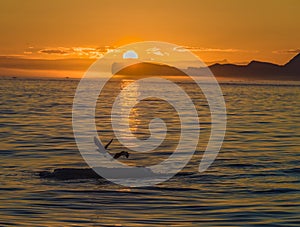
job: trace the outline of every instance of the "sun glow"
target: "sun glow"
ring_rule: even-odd
[[[131,50],[127,51],[123,54],[123,59],[138,59],[138,55],[135,51]]]

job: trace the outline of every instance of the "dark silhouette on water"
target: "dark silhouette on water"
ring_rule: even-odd
[[[110,178],[135,178],[152,177],[156,175],[151,169],[144,167],[134,167],[136,168],[129,167],[115,168],[97,167],[92,168],[62,168],[56,169],[52,172],[48,171],[43,171],[38,174],[40,178],[48,179],[61,180],[67,180],[90,179],[104,179],[103,176]],[[99,175],[96,173],[102,173]]]
[[[97,174],[92,168],[60,168],[53,171],[54,172],[47,171],[43,171],[38,174],[41,178],[49,178],[59,180],[64,180],[87,179],[98,179],[102,177]],[[131,177],[135,178],[146,177],[154,176],[155,175],[150,169],[142,167],[136,167],[137,169],[130,167],[113,168],[101,167],[93,167],[98,169],[107,176],[111,176],[115,178],[124,178]],[[117,153],[112,157],[115,159],[120,158],[122,155],[129,159],[129,153],[126,151],[122,151]],[[97,137],[94,137],[94,141],[99,150],[103,152],[103,147],[100,141]],[[109,146],[113,140],[112,138],[105,146],[105,151]]]
[[[97,179],[102,178],[91,168],[58,168],[60,169],[56,169],[52,172],[48,171],[43,171],[39,173],[39,176],[42,178],[51,178],[59,180],[65,180],[84,179]]]

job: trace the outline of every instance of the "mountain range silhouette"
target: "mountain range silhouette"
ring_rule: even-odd
[[[252,79],[259,80],[281,80],[300,81],[300,52],[288,62],[284,65],[279,65],[267,62],[253,61],[246,65],[224,64],[220,64],[218,63],[208,67],[217,78],[239,79],[252,80]],[[183,69],[178,69],[171,66],[152,63],[146,62],[141,63],[137,63],[127,67],[119,70],[118,63],[114,63],[112,69],[113,74],[136,76],[158,75],[183,76],[189,74],[203,76],[207,73],[207,68],[202,67],[198,68],[194,67],[190,67]]]

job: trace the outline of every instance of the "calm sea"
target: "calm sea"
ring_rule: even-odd
[[[228,83],[221,84],[228,113],[227,131],[223,146],[217,159],[205,173],[197,173],[198,165],[207,143],[210,131],[210,118],[207,104],[201,93],[196,91],[190,82],[179,82],[180,86],[187,91],[192,98],[198,111],[201,128],[201,135],[196,152],[189,164],[177,175],[168,181],[155,186],[140,188],[126,188],[101,179],[73,180],[65,181],[39,178],[38,172],[66,167],[79,168],[87,167],[78,150],[74,139],[72,127],[72,102],[79,80],[29,79],[1,79],[0,96],[0,133],[1,137],[0,150],[0,225],[41,226],[81,226],[85,225],[106,226],[232,226],[299,226],[300,216],[300,86],[263,83],[256,84]],[[130,158],[123,161],[130,165],[150,165],[158,163],[170,155],[176,146],[180,133],[178,129],[179,119],[171,106],[161,100],[148,99],[135,106],[131,120],[131,128],[138,138],[143,139],[149,137],[148,124],[153,117],[159,117],[165,120],[168,126],[168,134],[165,141],[160,148],[146,154],[131,152]],[[125,87],[130,81],[124,80],[120,82],[112,82],[103,93],[104,99],[99,100],[97,107],[96,120],[99,137],[106,143],[114,136],[110,124],[111,97],[115,96],[119,88]],[[121,144],[116,141],[111,144],[112,152],[123,149]]]

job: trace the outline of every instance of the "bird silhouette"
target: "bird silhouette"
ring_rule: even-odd
[[[111,139],[105,146],[105,148],[104,146],[105,150],[107,150],[109,146],[112,142],[114,139]]]
[[[127,158],[129,157],[129,153],[125,151],[120,151],[122,152],[116,153],[113,157],[114,159],[118,159],[119,157],[124,156]]]
[[[117,159],[121,157],[122,156],[126,156],[124,157],[129,158],[129,152],[125,151],[123,151],[116,153],[113,157],[113,159]],[[94,142],[96,146],[97,146],[99,151],[103,151],[103,146],[99,139],[96,137],[94,137]],[[114,138],[112,138],[104,147],[105,150],[108,150],[109,145],[113,142]]]

